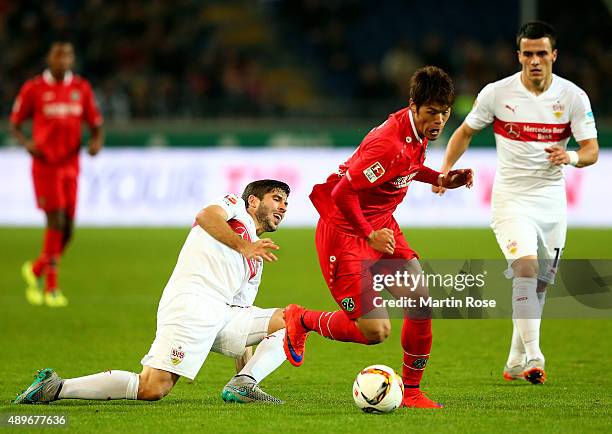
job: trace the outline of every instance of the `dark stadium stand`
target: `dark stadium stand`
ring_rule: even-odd
[[[455,80],[458,96],[455,112],[458,121],[469,110],[476,92],[486,83],[518,69],[512,42],[519,19],[519,1],[510,1],[504,8],[485,0],[474,0],[468,3],[440,0],[433,11],[429,7],[397,0],[384,2],[299,0],[295,1],[156,1],[133,0],[122,2],[52,0],[44,3],[12,0],[1,0],[0,5],[0,51],[4,54],[0,67],[0,103],[5,117],[23,79],[40,72],[49,43],[56,36],[68,36],[77,45],[77,70],[90,79],[107,120],[118,123],[139,119],[166,119],[257,118],[326,120],[379,118],[406,102],[407,79],[415,68],[424,64],[437,64],[448,70]],[[560,41],[556,72],[582,85],[589,95],[599,122],[612,115],[612,62],[610,13],[600,0],[586,0],[587,6],[564,13],[562,4],[548,0],[539,1],[539,16],[557,25]],[[580,34],[571,32],[576,21],[583,23]]]

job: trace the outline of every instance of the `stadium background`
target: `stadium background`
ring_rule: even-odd
[[[470,109],[475,95],[484,84],[519,70],[513,41],[519,23],[536,17],[554,24],[559,34],[556,73],[576,82],[588,92],[596,117],[602,154],[597,165],[582,171],[568,169],[570,224],[566,254],[567,258],[612,258],[612,207],[606,187],[612,183],[612,22],[609,2],[585,0],[578,6],[552,1],[439,1],[432,4],[398,1],[121,1],[0,1],[0,110],[5,120],[21,83],[43,70],[45,52],[55,36],[68,36],[76,43],[77,71],[91,81],[106,119],[107,147],[95,160],[84,155],[76,238],[62,264],[61,284],[72,304],[64,311],[26,306],[19,276],[21,262],[38,254],[43,218],[34,208],[28,157],[6,133],[6,120],[0,130],[0,315],[3,376],[0,380],[0,414],[16,410],[5,404],[28,381],[31,370],[49,365],[72,377],[111,368],[138,370],[138,361],[153,337],[156,304],[196,210],[206,201],[228,191],[238,191],[251,179],[270,176],[288,180],[294,188],[286,227],[273,236],[282,247],[280,262],[268,267],[259,301],[264,306],[281,306],[295,301],[324,309],[334,308],[317,268],[311,227],[315,216],[306,198],[309,188],[352,151],[367,131],[406,103],[407,79],[417,66],[431,63],[445,68],[455,81],[458,98],[444,136],[430,146],[429,163],[436,168],[449,135]],[[581,320],[549,321],[544,327],[544,349],[553,362],[551,382],[541,389],[500,384],[499,378],[509,336],[507,321],[436,321],[434,351],[424,386],[449,405],[443,414],[407,413],[384,419],[366,419],[351,406],[350,388],[355,371],[376,361],[398,368],[399,333],[382,345],[370,348],[343,346],[312,337],[308,363],[298,371],[285,366],[263,386],[290,401],[284,408],[228,408],[220,403],[218,392],[232,372],[231,361],[212,355],[194,383],[181,381],[171,396],[154,406],[135,403],[69,403],[19,411],[70,414],[73,429],[111,432],[122,428],[137,431],[195,430],[268,432],[272,429],[355,432],[413,427],[430,431],[597,431],[609,424],[611,381],[606,368],[612,362],[609,349],[610,321]],[[398,210],[409,240],[424,258],[496,258],[500,255],[487,223],[494,154],[492,132],[482,132],[475,140],[462,165],[477,167],[477,188],[472,192],[452,192],[442,199],[428,193],[424,186],[412,186],[409,201]]]

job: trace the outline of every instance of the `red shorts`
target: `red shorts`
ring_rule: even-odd
[[[374,306],[371,299],[379,293],[372,289],[373,280],[371,268],[378,260],[395,259],[402,259],[409,260],[418,257],[417,253],[410,248],[397,223],[393,220],[391,225],[385,226],[394,231],[396,244],[394,254],[390,255],[384,254],[371,248],[365,239],[340,232],[320,219],[316,229],[315,243],[323,276],[334,299],[347,315],[352,319],[357,319],[372,310]]]
[[[32,168],[33,184],[38,208],[48,212],[60,210],[65,210],[69,218],[74,218],[76,209],[78,176],[78,169],[71,166],[57,168],[34,165]]]

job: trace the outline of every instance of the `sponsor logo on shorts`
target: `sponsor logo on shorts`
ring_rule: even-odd
[[[352,297],[347,297],[343,299],[342,298],[341,304],[342,308],[346,311],[348,312],[352,312],[354,311],[356,306]]]
[[[518,248],[518,244],[517,241],[513,240],[514,241],[510,241],[507,245],[506,248],[509,253],[514,254],[516,253]]]
[[[171,351],[171,360],[172,364],[176,366],[182,362],[185,356],[185,352],[183,351],[181,346],[177,347],[179,348],[173,348]]]
[[[412,364],[415,369],[417,369],[421,370],[425,368],[428,360],[427,358],[417,358],[419,359],[415,359]]]
[[[373,183],[384,175],[385,171],[384,167],[379,162],[375,162],[375,163],[363,171],[364,174],[370,183]]]

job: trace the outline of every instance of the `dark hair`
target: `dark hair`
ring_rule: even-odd
[[[61,45],[69,44],[74,46],[75,45],[74,41],[74,37],[73,39],[70,34],[63,32],[62,33],[54,35],[51,39],[51,43],[50,43],[49,47],[51,47],[56,44]]]
[[[290,187],[285,183],[281,181],[268,179],[262,180],[257,180],[250,183],[246,186],[242,194],[242,199],[244,200],[248,209],[248,196],[253,195],[259,199],[263,199],[264,195],[275,190],[280,190],[284,192],[288,197],[290,193]]]
[[[449,75],[440,68],[435,66],[426,66],[416,70],[410,80],[410,100],[415,103],[417,110],[423,105],[427,103],[436,103],[445,106],[450,107],[453,103],[455,99],[454,86],[452,80]]]
[[[552,49],[554,50],[556,45],[556,32],[554,28],[550,25],[544,22],[540,21],[532,21],[522,25],[517,34],[516,41],[517,45],[517,49],[520,50],[520,43],[522,39],[539,39],[544,37],[548,37],[550,41]]]
[[[56,38],[52,40],[51,44],[50,44],[47,52],[50,53],[53,48],[53,47],[58,46],[71,45],[74,51],[75,47],[75,46],[72,40],[65,38]]]

